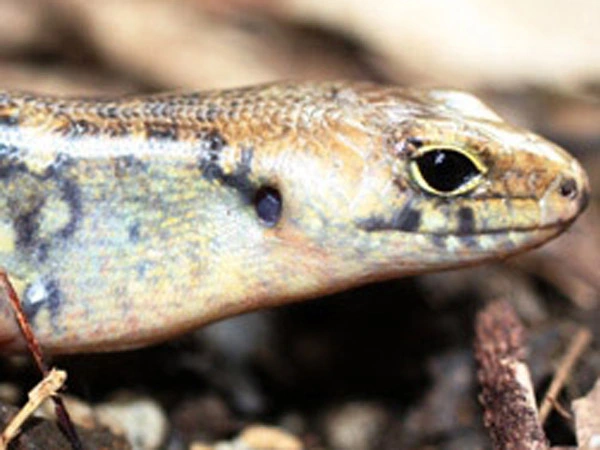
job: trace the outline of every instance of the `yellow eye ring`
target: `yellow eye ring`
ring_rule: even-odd
[[[434,195],[444,197],[451,197],[461,195],[471,191],[483,181],[483,177],[488,170],[481,160],[463,148],[451,145],[439,144],[441,145],[429,145],[419,148],[411,158],[409,165],[409,172],[412,180],[421,190]]]

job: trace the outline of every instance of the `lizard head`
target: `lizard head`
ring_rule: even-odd
[[[474,96],[457,91],[437,90],[371,90],[367,87],[362,90],[350,89],[337,91],[337,112],[341,125],[317,144],[308,141],[313,153],[325,153],[316,165],[305,154],[294,159],[294,167],[288,167],[286,176],[295,186],[282,196],[289,201],[281,219],[311,237],[312,243],[334,258],[323,258],[323,268],[334,278],[337,266],[342,271],[355,267],[355,279],[387,278],[430,270],[456,267],[508,256],[540,245],[564,231],[585,208],[589,195],[588,180],[579,163],[564,150],[537,135],[506,123]],[[344,119],[346,110],[355,114]]]
[[[476,260],[489,257],[507,255],[540,245],[566,229],[586,206],[589,195],[588,180],[579,163],[564,150],[535,134],[509,125],[473,96],[458,91],[435,91],[413,92],[426,114],[417,114],[410,120],[400,122],[391,133],[386,150],[391,158],[393,184],[400,201],[390,214],[368,218],[360,224],[366,232],[397,231],[419,235],[433,243],[437,250],[425,248],[421,251],[434,255],[433,259],[443,264],[457,259]]]

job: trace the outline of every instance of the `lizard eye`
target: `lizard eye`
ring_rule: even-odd
[[[429,193],[442,196],[454,196],[463,194],[473,189],[478,185],[486,171],[485,167],[478,159],[459,148],[448,146],[428,146],[419,148],[415,156],[410,159],[410,173],[414,182],[422,189]]]

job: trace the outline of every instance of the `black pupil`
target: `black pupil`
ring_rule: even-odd
[[[417,164],[424,180],[435,190],[446,193],[451,192],[459,188],[480,173],[478,169],[468,157],[454,150],[444,148],[428,151],[416,159]]]
[[[257,191],[254,202],[256,213],[262,222],[267,226],[271,227],[277,224],[281,216],[282,208],[282,201],[280,192],[276,189],[271,187],[262,187]]]

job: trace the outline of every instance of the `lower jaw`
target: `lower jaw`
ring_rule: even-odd
[[[475,235],[448,237],[447,241],[454,243],[454,248],[448,250],[453,251],[457,254],[469,259],[470,254],[474,260],[481,259],[485,260],[496,259],[500,259],[519,254],[534,249],[543,245],[560,234],[568,228],[568,225],[560,224],[561,225],[538,228],[530,230],[514,230],[493,232]]]

